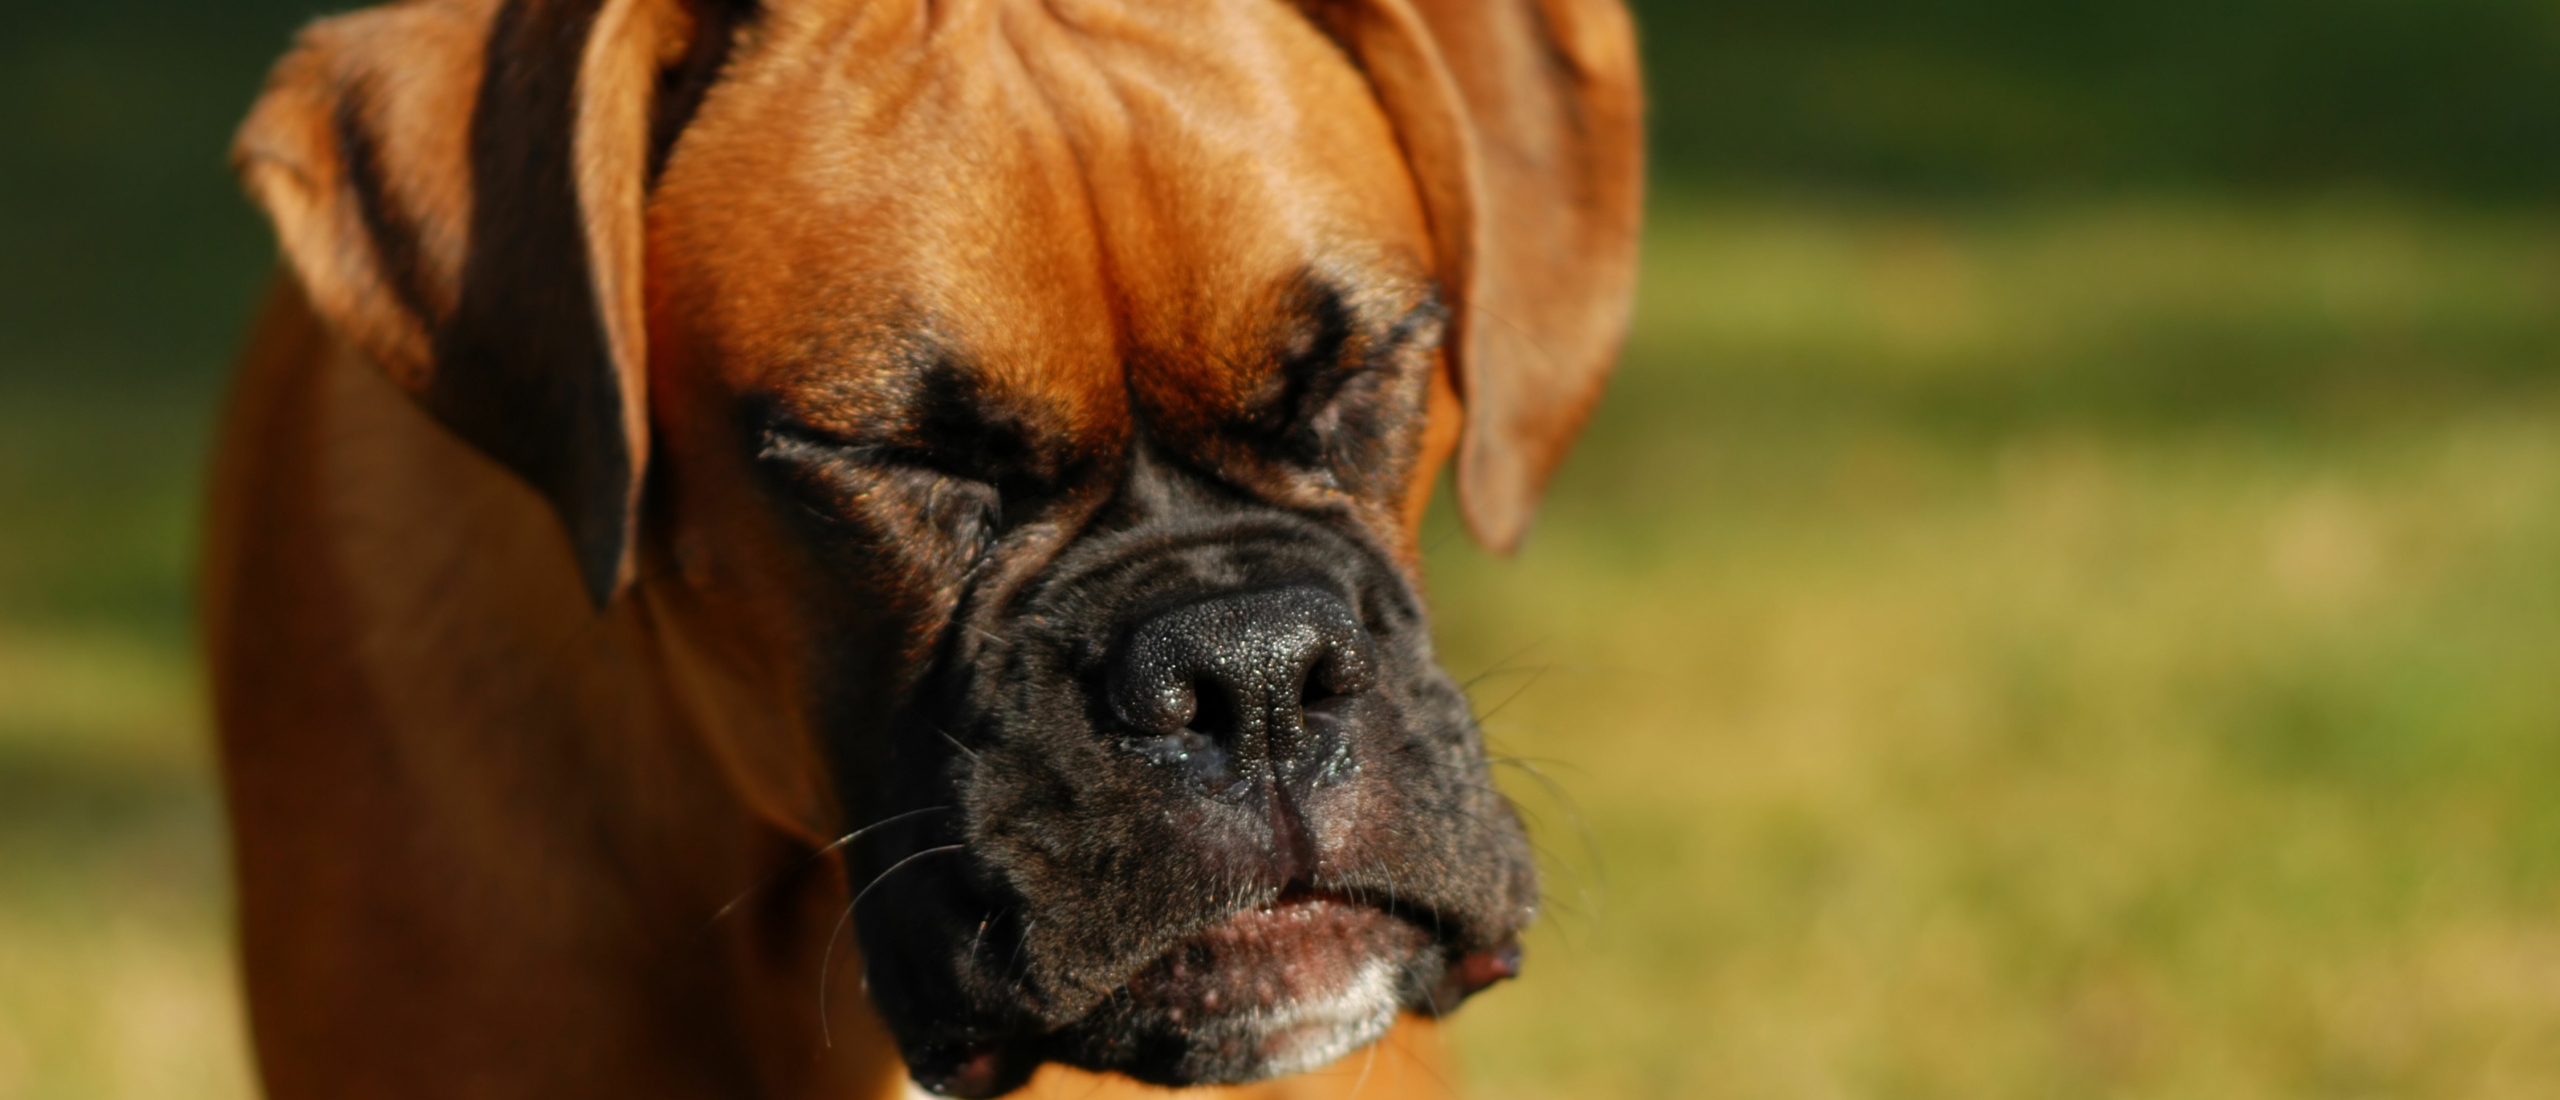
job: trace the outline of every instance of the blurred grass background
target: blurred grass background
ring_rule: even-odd
[[[2560,610],[2560,10],[2541,0],[1665,0],[1639,5],[1655,84],[1658,184],[1637,333],[1622,375],[1519,560],[1489,561],[1436,517],[1430,568],[1450,665],[1469,677],[1547,852],[1554,903],[1523,981],[1470,1007],[1454,1031],[1473,1094],[1488,1097],[2550,1097],[2560,1087]],[[224,871],[188,617],[189,573],[209,419],[272,248],[222,170],[223,144],[304,4],[0,0],[0,1099],[243,1096],[250,1090],[227,956]]]

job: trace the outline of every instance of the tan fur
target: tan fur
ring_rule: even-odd
[[[257,1057],[273,1097],[901,1096],[909,1086],[860,988],[839,864],[812,854],[846,827],[799,700],[812,697],[796,631],[808,567],[747,485],[727,401],[748,388],[781,389],[814,415],[861,406],[861,332],[843,321],[867,303],[920,303],[957,327],[1014,398],[1075,434],[1123,431],[1133,393],[1176,436],[1248,400],[1261,300],[1311,254],[1331,256],[1399,302],[1439,281],[1455,295],[1450,373],[1435,379],[1410,485],[1364,520],[1411,562],[1433,479],[1454,452],[1468,520],[1486,541],[1508,547],[1597,390],[1622,328],[1639,177],[1633,51],[1614,1],[1307,0],[1312,22],[1276,2],[770,4],[652,188],[650,96],[708,25],[682,0],[607,0],[594,13],[574,100],[574,203],[594,310],[559,322],[595,325],[628,480],[587,489],[624,504],[605,586],[566,550],[562,489],[531,489],[444,405],[438,340],[468,298],[475,202],[470,120],[498,0],[415,0],[316,24],[281,65],[243,131],[238,158],[289,259],[241,368],[218,462],[204,590]],[[1327,1073],[1210,1096],[1395,1098],[1446,1095],[1450,1072],[1435,1026],[1416,1020]],[[1154,1091],[1050,1066],[1029,1095],[1110,1098]],[[348,158],[352,124],[403,243],[385,241]],[[915,621],[930,627],[948,593],[915,592]],[[1218,64],[1163,43],[1218,44]]]

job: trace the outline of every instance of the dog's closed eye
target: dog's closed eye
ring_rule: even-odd
[[[1392,427],[1418,417],[1426,366],[1415,361],[1440,347],[1449,312],[1436,295],[1425,293],[1418,302],[1391,290],[1356,291],[1312,274],[1303,278],[1273,337],[1277,363],[1249,403],[1249,413],[1229,429],[1255,449],[1335,486],[1390,472]]]
[[[994,481],[967,473],[948,457],[912,448],[841,440],[786,419],[768,424],[756,454],[759,463],[812,520],[826,527],[856,533],[880,528],[941,533],[953,558],[971,564],[988,554],[1004,531],[1007,500]]]

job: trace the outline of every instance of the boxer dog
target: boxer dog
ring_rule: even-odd
[[[1614,359],[1627,313],[1640,186],[1639,94],[1629,22],[1615,0],[409,0],[313,24],[277,68],[239,136],[235,159],[288,261],[239,381],[218,461],[205,592],[253,1035],[272,1097],[888,1096],[915,1083],[954,1096],[1252,1083],[1342,1062],[1335,1073],[1257,1086],[1271,1097],[1438,1091],[1427,1020],[1512,973],[1538,894],[1523,829],[1494,785],[1464,696],[1435,662],[1416,575],[1419,516],[1445,462],[1474,535],[1507,550]]]

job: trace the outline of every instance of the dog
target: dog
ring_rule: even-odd
[[[1509,550],[1618,353],[1629,307],[1642,174],[1640,93],[1630,20],[1615,0],[408,0],[312,24],[276,68],[236,140],[235,165],[276,229],[285,261],[238,376],[216,461],[203,594],[254,1048],[271,1097],[817,1096],[1123,1094],[1153,1086],[1235,1085],[1262,1096],[1422,1095],[1446,1090],[1430,1020],[1515,972],[1538,887],[1522,825],[1496,789],[1465,697],[1435,661],[1417,578],[1421,515],[1445,466],[1474,536]]]

